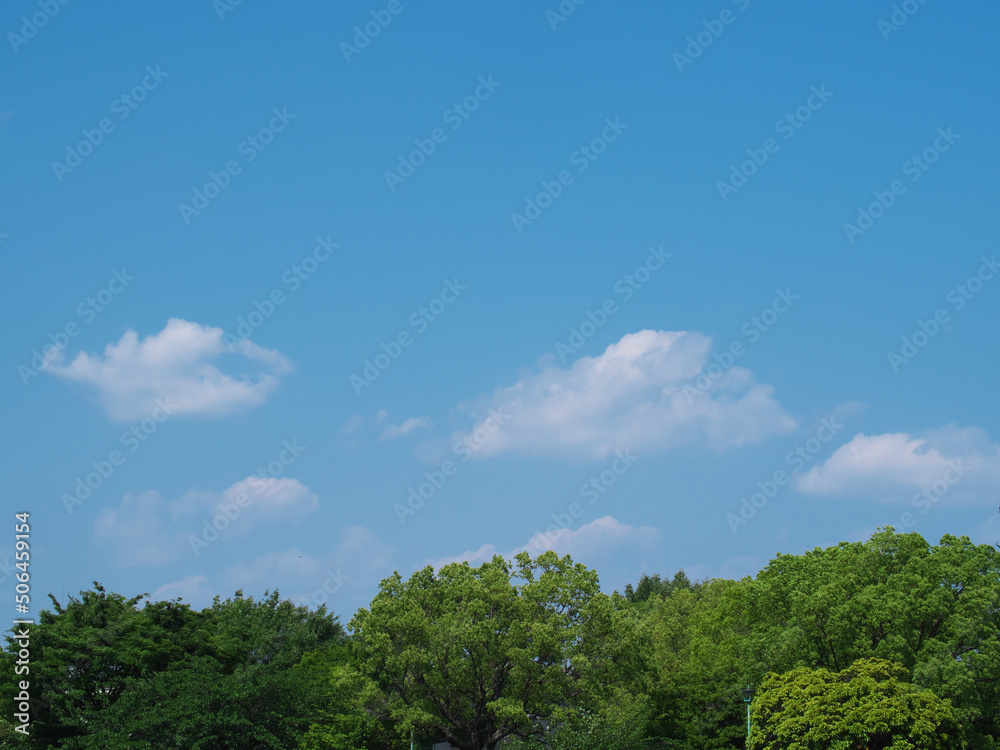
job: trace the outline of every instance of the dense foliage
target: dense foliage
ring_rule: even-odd
[[[198,612],[180,601],[148,602],[107,592],[99,585],[45,611],[31,631],[31,735],[16,734],[9,708],[0,718],[0,748],[247,750],[254,748],[298,748],[302,750],[401,750],[446,741],[463,750],[707,750],[717,748],[780,750],[914,748],[1000,750],[1000,552],[951,535],[932,546],[920,536],[884,529],[867,541],[777,557],[754,578],[691,582],[682,571],[669,578],[646,574],[622,596],[601,593],[596,572],[553,553],[494,560],[474,568],[463,562],[386,579],[368,608],[356,612],[346,633],[332,613],[295,606],[271,592],[258,602],[241,594]],[[13,640],[0,662],[0,688],[4,706],[12,707],[17,689]],[[749,746],[741,687],[755,686]]]

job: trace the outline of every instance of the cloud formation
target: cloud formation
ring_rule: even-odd
[[[66,366],[58,359],[43,370],[64,380],[82,384],[92,389],[109,418],[117,423],[148,418],[163,400],[172,406],[171,415],[220,416],[258,407],[280,383],[279,377],[294,370],[289,360],[276,351],[263,348],[246,339],[226,341],[222,329],[171,318],[163,330],[140,340],[136,332],[130,329],[116,342],[106,345],[103,356],[81,352]],[[218,366],[224,362],[229,365],[230,375]]]
[[[941,482],[953,487],[948,496],[955,499],[982,497],[984,492],[994,498],[1000,491],[1000,447],[990,441],[985,431],[976,427],[959,428],[951,425],[917,434],[903,433],[887,433],[876,435],[859,434],[840,447],[823,463],[814,467],[796,481],[797,490],[807,494],[831,496],[860,497],[893,502]]]
[[[797,425],[773,396],[773,387],[757,383],[749,369],[733,366],[700,390],[691,385],[709,362],[711,339],[699,333],[644,330],[624,336],[598,356],[580,358],[568,368],[551,365],[479,401],[473,409],[483,414],[492,411],[493,416],[482,419],[467,433],[455,433],[451,442],[474,440],[474,457],[486,457],[507,453],[538,456],[573,456],[592,459],[604,458],[619,448],[639,450],[663,450],[698,443],[717,450],[759,442],[770,436],[789,432]],[[499,430],[493,429],[498,414],[507,418]]]
[[[204,491],[190,491],[172,501],[165,501],[158,492],[151,490],[137,494],[126,494],[117,508],[104,508],[95,521],[94,538],[104,546],[114,551],[118,563],[127,566],[158,566],[191,554],[190,535],[200,536],[204,521],[211,523],[216,515],[229,508],[229,515],[237,514],[225,530],[225,534],[234,537],[246,534],[259,522],[293,521],[318,510],[319,498],[297,479],[247,477],[222,492]]]

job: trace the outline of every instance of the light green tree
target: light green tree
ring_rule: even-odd
[[[353,632],[362,699],[372,714],[394,722],[401,740],[409,736],[443,738],[461,750],[492,750],[509,737],[528,739],[540,735],[543,719],[562,722],[580,708],[591,708],[638,672],[634,663],[641,651],[634,642],[631,612],[623,598],[601,594],[596,572],[550,551],[533,560],[523,552],[511,563],[497,556],[475,569],[465,562],[446,565],[436,573],[430,566],[413,574],[407,582],[397,574],[383,580],[369,610],[359,610],[349,627]]]
[[[772,673],[767,676],[752,704],[751,719],[753,726],[748,743],[748,750],[961,750],[966,747],[960,724],[949,701],[909,683],[907,670],[896,663],[877,659],[861,659],[837,674],[824,669],[799,668],[781,675]]]

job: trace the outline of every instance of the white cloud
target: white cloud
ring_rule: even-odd
[[[915,491],[948,485],[948,497],[952,500],[994,498],[1000,491],[1000,447],[990,441],[985,431],[976,427],[961,428],[951,425],[940,429],[928,430],[918,434],[900,433],[887,433],[876,435],[859,434],[836,450],[825,462],[813,468],[797,480],[796,487],[803,493],[817,495],[863,497],[890,502],[911,497]]]
[[[106,345],[103,356],[81,352],[66,366],[58,359],[44,370],[63,379],[91,387],[110,419],[117,422],[132,421],[150,417],[161,399],[172,406],[172,414],[219,416],[256,407],[279,385],[279,377],[294,370],[289,360],[276,351],[263,348],[245,339],[227,346],[222,329],[171,318],[163,330],[140,341],[135,331],[129,329],[118,342]],[[222,359],[241,369],[238,374],[226,374],[215,365]]]
[[[400,425],[389,424],[384,430],[380,438],[382,440],[390,440],[402,437],[417,429],[428,429],[434,425],[430,418],[425,416],[407,419]]]
[[[296,520],[318,509],[319,498],[297,479],[247,477],[222,492],[192,490],[171,501],[165,501],[159,493],[151,490],[136,495],[126,494],[117,508],[104,508],[95,520],[94,537],[103,546],[113,551],[119,564],[133,566],[158,566],[193,553],[188,536],[201,536],[205,521],[211,523],[217,514],[228,512],[229,525],[222,534],[235,537],[248,533],[257,522],[265,521],[269,527],[278,521]]]
[[[446,447],[464,439],[473,440],[475,457],[486,457],[508,452],[531,455],[604,458],[618,448],[638,450],[668,449],[689,444],[703,444],[717,450],[761,441],[772,435],[790,432],[797,424],[773,397],[773,387],[756,383],[750,370],[735,365],[698,392],[692,382],[709,363],[711,340],[700,333],[645,330],[625,336],[596,357],[583,357],[567,368],[551,365],[479,401],[475,407],[483,416],[468,433],[455,433]],[[500,429],[495,429],[496,415],[506,419]],[[494,410],[493,421],[485,415]]]
[[[496,553],[508,560],[525,550],[534,558],[546,550],[552,549],[560,556],[569,555],[575,559],[582,557],[605,556],[612,553],[620,554],[624,550],[634,551],[652,548],[661,537],[659,530],[646,526],[637,527],[621,523],[611,516],[604,516],[584,525],[577,529],[559,528],[534,534],[527,543],[507,552],[501,552],[492,544],[485,544],[476,550],[469,550],[458,555],[429,560],[425,564],[429,564],[437,569],[449,563],[467,561],[473,566],[490,561]]]
[[[377,580],[390,574],[393,549],[365,526],[348,526],[339,531],[337,544],[328,553],[312,554],[295,548],[263,554],[247,562],[239,562],[229,567],[221,576],[226,585],[233,588],[280,588],[284,592],[293,591],[288,597],[298,604],[309,604],[315,607],[322,603],[343,601],[345,592],[369,591],[373,578]]]
[[[279,591],[282,598],[315,609],[321,604],[347,617],[360,606],[368,606],[374,583],[392,573],[391,560],[393,548],[363,526],[348,526],[337,531],[337,543],[328,551],[315,554],[295,547],[267,552],[245,561],[236,562],[217,573],[192,575],[159,587],[151,598],[155,601],[182,596],[187,602],[196,606],[208,606],[214,596],[231,597],[236,589],[243,589],[247,595],[258,596],[266,590]]]

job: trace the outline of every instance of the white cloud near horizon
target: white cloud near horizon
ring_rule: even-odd
[[[58,358],[43,369],[61,379],[86,385],[96,392],[98,401],[113,422],[128,422],[150,417],[161,401],[171,406],[171,415],[221,416],[259,406],[280,383],[280,376],[292,372],[294,368],[285,356],[244,339],[227,344],[222,329],[171,317],[162,331],[140,340],[137,333],[129,328],[119,341],[106,345],[103,356],[79,352],[67,366]],[[225,374],[216,364],[225,359],[234,374]]]
[[[470,431],[454,433],[447,447],[469,437],[478,444],[473,457],[488,457],[506,453],[537,456],[573,456],[601,459],[621,448],[632,450],[664,450],[684,445],[701,444],[717,450],[760,442],[769,436],[791,432],[797,424],[774,397],[772,386],[757,383],[749,369],[734,365],[698,391],[695,380],[710,364],[711,340],[701,333],[645,330],[625,335],[599,355],[582,357],[567,368],[553,364],[476,402],[475,409],[482,417]],[[506,419],[503,425],[486,436],[490,410]]]
[[[235,518],[219,536],[241,536],[249,532],[258,521],[272,524],[279,520],[295,521],[318,509],[319,498],[299,481],[288,477],[262,479],[248,476],[221,492],[192,490],[171,501],[165,501],[158,491],[151,490],[136,494],[127,493],[116,508],[105,507],[94,522],[94,538],[104,546],[113,549],[118,563],[130,566],[157,566],[193,554],[188,535],[199,537],[202,533],[205,521],[212,522],[225,505]],[[244,495],[242,508],[238,502]]]
[[[497,554],[508,560],[523,551],[527,551],[533,559],[546,550],[554,550],[560,557],[569,554],[573,559],[599,554],[603,555],[623,549],[651,548],[661,537],[660,531],[653,527],[645,526],[637,527],[620,522],[612,516],[608,515],[582,525],[578,529],[561,528],[537,532],[525,544],[506,552],[501,552],[492,544],[485,544],[475,550],[468,550],[458,555],[429,560],[424,563],[438,569],[447,564],[464,561],[475,567],[490,560]]]
[[[900,432],[869,435],[860,433],[839,448],[823,463],[813,467],[796,480],[796,487],[801,493],[813,495],[863,497],[889,502],[912,497],[914,492],[930,488],[936,483],[946,482],[949,486],[949,497],[956,500],[982,498],[984,494],[995,499],[1000,493],[1000,447],[990,441],[986,432],[978,427],[959,428],[955,424],[914,434]]]
[[[216,594],[224,599],[232,596],[235,590],[242,589],[249,593],[262,593],[265,589],[280,591],[283,599],[289,599],[296,604],[317,608],[321,603],[349,616],[359,595],[365,595],[364,605],[373,582],[390,575],[393,547],[379,539],[370,529],[362,526],[348,526],[338,530],[332,549],[316,552],[296,547],[265,552],[249,559],[235,562],[209,576],[205,574],[193,575],[160,586],[151,597],[153,601],[181,596],[189,603],[207,605]]]

